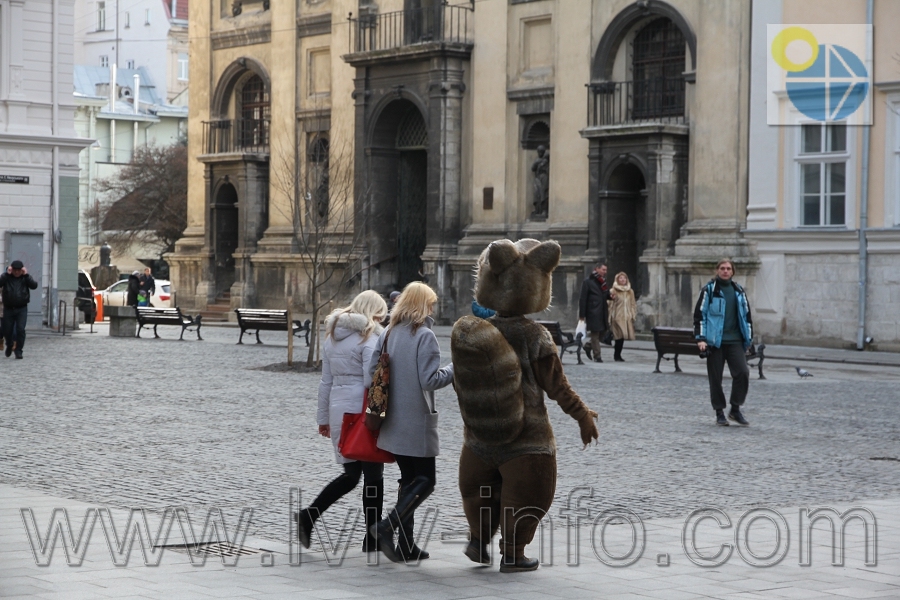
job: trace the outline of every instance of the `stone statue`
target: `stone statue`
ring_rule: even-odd
[[[537,149],[538,158],[532,164],[531,169],[534,174],[533,185],[533,203],[534,209],[530,217],[537,217],[546,218],[548,214],[549,194],[549,178],[550,158],[549,153],[544,145],[539,145]]]

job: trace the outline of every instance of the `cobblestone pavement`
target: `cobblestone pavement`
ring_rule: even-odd
[[[329,441],[316,435],[317,374],[265,372],[257,368],[285,361],[286,350],[273,331],[261,334],[266,344],[236,345],[237,329],[205,327],[203,341],[178,341],[174,328],[161,327],[162,340],[109,338],[103,325],[93,336],[83,331],[65,338],[30,335],[23,362],[0,357],[0,483],[88,503],[153,509],[182,504],[192,511],[219,506],[234,523],[242,507],[255,508],[251,537],[283,541],[287,540],[290,486],[302,486],[304,506],[338,471]],[[695,508],[720,507],[732,511],[757,506],[802,506],[900,497],[900,419],[897,408],[900,368],[772,360],[766,363],[767,381],[752,380],[745,412],[752,427],[716,427],[709,403],[704,363],[695,357],[682,358],[683,374],[673,374],[671,364],[663,364],[664,374],[652,374],[655,354],[626,347],[626,362],[578,365],[570,354],[563,360],[572,385],[600,415],[601,443],[582,451],[576,423],[551,402],[549,408],[558,443],[559,477],[554,515],[575,486],[593,486],[596,495],[585,504],[594,509],[626,507],[645,519],[683,518]],[[463,528],[456,473],[462,426],[451,387],[436,394],[441,417],[441,454],[438,458],[438,487],[426,505],[439,509],[438,531]],[[343,509],[358,507],[356,496],[338,503],[329,519],[340,520]],[[442,328],[438,336],[449,361],[449,329]],[[813,379],[799,379],[792,367],[802,365],[814,373]],[[396,477],[396,466],[387,466],[386,480]],[[296,358],[306,354],[301,343]]]

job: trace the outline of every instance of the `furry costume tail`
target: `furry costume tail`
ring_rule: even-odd
[[[498,329],[486,320],[465,315],[455,323],[451,337],[451,351],[454,368],[454,386],[457,394],[462,417],[469,434],[484,444],[499,445],[511,442],[519,436],[524,424],[524,400],[521,382],[522,378],[521,366],[516,353]]]

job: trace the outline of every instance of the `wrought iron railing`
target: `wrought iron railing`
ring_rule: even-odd
[[[445,2],[426,8],[418,8],[386,13],[362,13],[356,17],[351,14],[349,18],[350,32],[350,53],[368,52],[401,48],[421,44],[436,42],[472,45],[473,41],[472,5],[452,5]]]
[[[226,120],[203,121],[204,154],[216,154],[237,152],[264,153],[269,152],[269,119],[246,119]]]
[[[673,123],[685,123],[685,81],[683,77],[665,78],[661,77],[638,81],[616,82],[603,82],[587,84],[588,126],[598,126],[648,122]]]

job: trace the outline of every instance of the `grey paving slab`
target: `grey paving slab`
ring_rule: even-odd
[[[78,334],[62,339],[36,336],[24,361],[0,361],[0,374],[28,382],[28,394],[0,396],[0,578],[0,596],[65,597],[66,591],[98,597],[197,598],[324,598],[382,596],[401,599],[516,598],[735,598],[900,597],[900,465],[897,454],[900,418],[895,417],[899,372],[900,356],[818,349],[772,348],[767,381],[752,380],[746,411],[753,424],[748,428],[716,428],[710,417],[703,362],[682,360],[683,374],[652,374],[655,357],[642,342],[626,346],[626,363],[577,365],[567,356],[565,370],[572,384],[601,415],[601,444],[581,452],[576,424],[549,403],[558,444],[559,484],[551,515],[554,529],[544,542],[554,552],[536,573],[505,575],[472,565],[462,554],[462,546],[432,538],[427,545],[434,558],[415,566],[367,563],[358,549],[361,529],[342,532],[350,542],[343,561],[326,562],[318,542],[302,555],[302,566],[289,566],[290,486],[299,486],[304,504],[338,473],[329,443],[315,434],[317,375],[256,370],[284,360],[285,348],[276,344],[235,346],[237,330],[210,327],[206,341],[136,340]],[[184,508],[199,536],[207,510],[220,508],[230,535],[244,507],[254,510],[245,545],[270,551],[275,566],[262,568],[259,555],[244,557],[232,568],[211,557],[204,567],[192,567],[186,554],[164,551],[160,567],[145,567],[136,542],[127,567],[113,567],[99,521],[81,567],[68,567],[59,542],[50,567],[35,566],[19,509],[32,509],[39,537],[45,536],[53,509],[66,509],[76,533],[88,509],[103,509],[122,538],[130,508],[147,508],[148,527],[153,536],[167,506]],[[720,508],[732,524],[720,530],[711,520],[697,528],[698,550],[714,555],[722,543],[734,543],[734,529],[746,511],[764,508],[783,514],[792,535],[789,553],[779,566],[761,570],[745,564],[735,550],[727,564],[710,570],[689,562],[680,540],[687,515],[696,508]],[[864,532],[857,522],[846,525],[845,567],[831,567],[828,529],[820,520],[813,529],[813,567],[798,566],[797,526],[800,508],[869,508],[878,520],[878,565],[863,566]],[[436,533],[465,530],[455,481],[462,426],[452,389],[437,392],[442,427],[437,490],[424,506],[437,509]],[[605,509],[634,511],[646,526],[644,557],[628,568],[610,568],[596,557],[598,537],[590,522]],[[578,567],[564,564],[570,551],[560,510],[578,486],[592,487],[594,495],[572,500],[591,514],[581,525]],[[630,528],[613,524],[606,529],[606,551],[623,554],[630,545]],[[335,541],[345,513],[357,510],[358,497],[347,497],[326,514]],[[761,554],[776,546],[771,529],[757,523],[750,529],[751,549]],[[800,359],[817,377],[801,382],[791,367]],[[147,381],[160,393],[134,394],[126,384]],[[176,523],[167,543],[185,541]],[[436,331],[447,354],[449,328]],[[656,566],[658,553],[669,554],[670,566]],[[860,402],[879,419],[867,419],[857,409]],[[396,468],[388,465],[386,479],[396,478]],[[64,368],[77,355],[79,369]]]

